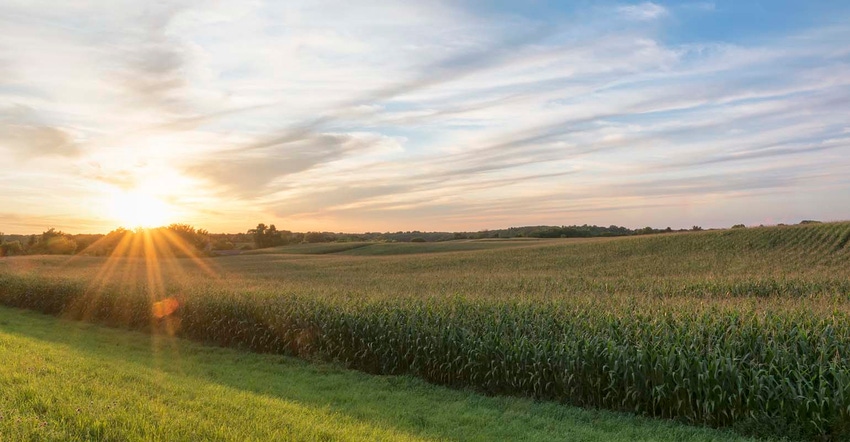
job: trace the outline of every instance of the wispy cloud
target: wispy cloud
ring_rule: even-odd
[[[666,7],[652,2],[607,4],[543,15],[524,5],[493,11],[478,3],[367,1],[363,2],[186,2],[144,5],[124,0],[102,5],[82,3],[0,3],[0,150],[14,160],[14,176],[0,182],[0,205],[23,199],[42,220],[68,213],[57,200],[85,199],[90,226],[108,224],[98,207],[108,193],[143,188],[180,209],[185,221],[220,230],[240,230],[261,218],[294,229],[473,229],[530,223],[618,223],[691,225],[697,216],[745,223],[784,201],[808,207],[803,196],[850,191],[850,183],[831,176],[850,166],[846,116],[850,108],[849,27],[832,25],[772,33],[770,39],[680,41],[669,36],[702,16],[717,16],[712,2],[695,2]],[[824,208],[823,217],[841,215]]]
[[[651,2],[642,2],[642,3],[630,5],[624,5],[617,8],[617,11],[624,17],[635,20],[654,20],[667,14],[668,12],[666,8],[658,4]]]

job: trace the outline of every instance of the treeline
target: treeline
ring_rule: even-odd
[[[630,229],[626,227],[613,225],[606,227],[586,224],[580,226],[576,225],[566,226],[536,226],[516,227],[488,232],[495,238],[516,238],[520,237],[539,238],[575,238],[598,237],[606,237],[640,235],[671,232],[673,231],[669,226],[665,229],[657,229],[650,227],[646,227],[639,229]]]
[[[244,234],[213,234],[213,249],[224,250],[273,247],[292,244],[334,242],[435,242],[467,239],[508,238],[576,238],[625,236],[672,232],[672,228],[658,229],[650,227],[634,229],[613,225],[607,227],[591,225],[555,226],[537,226],[515,227],[497,230],[486,230],[475,232],[425,232],[416,230],[412,231],[351,233],[319,232],[312,231],[303,233],[277,229],[275,225],[266,225],[261,223],[255,228],[249,230]],[[694,230],[702,230],[695,226]]]
[[[5,235],[0,232],[0,256],[31,255],[71,255],[76,254],[98,256],[145,256],[145,246],[149,252],[152,245],[158,252],[181,256],[188,256],[211,249],[209,232],[184,224],[173,224],[165,227],[131,230],[119,228],[105,234],[79,234],[73,235],[51,228],[38,235]]]
[[[38,235],[37,234],[27,235],[5,235],[0,232],[0,256],[11,256],[29,254],[60,254],[70,255],[90,245],[104,235],[95,235],[83,234],[73,235],[51,228]]]
[[[186,224],[172,224],[165,227],[131,230],[119,228],[103,236],[84,250],[79,251],[82,255],[136,257],[149,256],[153,254],[160,256],[175,256],[179,257],[194,256],[211,250],[211,243],[209,232],[204,229],[198,229]]]
[[[212,234],[204,229],[198,229],[186,224],[176,224],[153,229],[130,230],[119,228],[107,234],[86,234],[70,235],[52,228],[39,235],[0,235],[0,256],[9,256],[25,254],[72,254],[76,253],[101,256],[114,254],[117,246],[126,238],[145,232],[169,232],[169,237],[179,237],[198,252],[248,250],[295,244],[337,242],[435,242],[466,239],[513,238],[579,238],[627,236],[666,233],[677,231],[703,231],[701,226],[675,230],[669,227],[662,229],[647,227],[636,229],[613,225],[607,227],[592,225],[546,226],[529,226],[471,232],[425,232],[416,230],[410,231],[351,233],[313,231],[303,232],[294,232],[287,230],[278,230],[274,224],[268,226],[262,223],[244,233],[228,234]],[[804,220],[799,224],[812,224],[820,221]],[[736,224],[731,228],[746,228],[744,224]],[[182,255],[188,254],[183,251],[175,254]],[[125,254],[134,252],[124,250]]]

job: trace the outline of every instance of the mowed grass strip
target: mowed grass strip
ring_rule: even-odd
[[[297,441],[328,440],[378,440],[411,441],[437,440],[618,441],[734,441],[746,439],[722,432],[599,411],[592,411],[516,398],[490,398],[467,392],[432,386],[408,377],[371,376],[324,364],[312,364],[288,357],[255,354],[228,349],[204,346],[184,340],[57,319],[26,311],[2,307],[0,317],[0,440],[130,441],[135,440],[278,440]]]

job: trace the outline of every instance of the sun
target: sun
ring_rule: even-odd
[[[157,227],[167,224],[171,218],[172,211],[168,204],[156,197],[138,190],[133,191],[114,193],[110,206],[111,217],[127,228],[152,227]]]

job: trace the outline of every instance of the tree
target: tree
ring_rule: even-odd
[[[36,236],[32,235],[29,240],[28,253],[57,254],[73,254],[77,248],[77,243],[68,235],[54,228],[50,228],[42,233],[40,239],[36,240]]]
[[[46,252],[49,254],[73,254],[77,248],[77,243],[72,239],[66,236],[62,235],[60,236],[56,236],[50,239],[46,244]]]
[[[186,224],[172,224],[167,227],[167,229],[175,234],[188,244],[190,244],[198,250],[203,250],[209,241],[208,238],[208,231],[202,229],[196,230],[193,226]]]
[[[308,232],[305,236],[304,241],[308,243],[318,243],[327,241],[327,237],[323,233],[319,232]]]
[[[291,236],[291,232],[287,231],[282,232],[277,230],[274,224],[267,226],[261,222],[255,229],[248,230],[248,233],[253,235],[253,237],[256,248],[266,248],[281,245],[285,243],[282,233],[289,234],[286,236]]]
[[[216,250],[233,250],[235,247],[233,243],[225,238],[223,238],[216,240],[213,244],[213,249]]]
[[[262,223],[259,223],[256,228],[248,230],[248,233],[253,235],[253,237],[256,248],[265,248],[265,237],[266,225]]]
[[[22,254],[23,250],[22,244],[18,241],[13,241],[9,242],[3,242],[0,246],[0,256],[11,256],[18,255]]]

